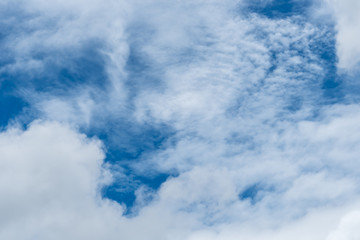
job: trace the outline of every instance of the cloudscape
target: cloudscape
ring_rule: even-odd
[[[0,0],[0,239],[9,240],[244,240],[360,240],[360,2],[355,0],[85,0]]]

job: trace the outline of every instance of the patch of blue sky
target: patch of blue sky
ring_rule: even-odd
[[[131,108],[133,103],[132,101],[141,91],[145,89],[160,90],[164,87],[162,82],[163,74],[164,69],[156,68],[152,62],[148,57],[141,49],[142,45],[138,43],[131,43],[129,49],[129,55],[125,67],[127,74],[125,85],[129,93],[129,103]]]
[[[7,126],[9,122],[10,121],[23,111],[24,108],[28,106],[27,102],[22,99],[21,97],[17,96],[16,92],[16,88],[13,83],[6,78],[6,75],[0,75],[0,128],[3,128]]]
[[[83,86],[96,87],[97,90],[104,90],[107,86],[107,79],[105,67],[105,58],[98,52],[99,48],[98,43],[94,43],[90,42],[74,53],[71,49],[59,52],[50,53],[46,51],[40,51],[34,54],[33,57],[45,63],[46,72],[41,72],[32,78],[32,84],[35,90],[39,92],[45,92],[57,95],[68,95],[74,88]]]
[[[0,127],[3,128],[9,123],[9,121],[17,116],[27,104],[21,97],[19,97],[16,91],[17,87],[13,77],[7,72],[3,70],[4,67],[15,62],[10,51],[4,45],[9,34],[10,34],[14,31],[13,27],[15,18],[13,16],[9,21],[8,17],[9,17],[16,12],[16,8],[7,5],[12,5],[10,4],[2,4],[0,8],[0,50],[1,54],[0,59]]]
[[[359,103],[360,101],[360,85],[358,80],[360,79],[360,71],[356,70],[351,73],[341,73],[340,72],[339,77],[342,81],[340,81],[341,85],[340,85],[344,93],[343,102],[347,104]]]
[[[87,39],[78,47],[75,43],[72,45],[58,47],[41,42],[46,40],[47,34],[52,35],[60,27],[61,21],[57,18],[47,18],[46,21],[42,21],[41,16],[34,13],[29,13],[10,3],[6,3],[1,9],[0,36],[2,56],[0,58],[1,69],[11,75],[12,81],[19,82],[20,80],[22,85],[26,84],[26,88],[33,87],[35,91],[45,92],[56,91],[54,93],[63,91],[66,92],[78,85],[85,84],[92,84],[99,88],[106,84],[105,63],[105,57],[99,52],[103,47],[102,42],[98,39],[93,38]],[[31,61],[35,61],[43,65],[43,69],[27,69],[26,64]],[[12,72],[4,68],[17,63],[19,60],[25,67],[17,69]],[[44,40],[37,36],[43,34]],[[25,46],[21,41],[28,41]]]
[[[243,201],[248,200],[249,200],[252,205],[256,204],[260,200],[259,192],[264,188],[259,184],[256,184],[249,186],[242,191],[239,195],[239,199]]]
[[[152,176],[147,176],[135,175],[131,169],[126,169],[126,175],[125,179],[118,179],[111,185],[103,188],[102,191],[103,197],[113,200],[125,205],[126,209],[124,215],[131,217],[137,214],[136,203],[137,198],[136,191],[141,187],[147,187],[148,191],[155,192],[159,189],[162,183],[166,181],[169,177],[174,176],[173,174],[157,173]],[[153,195],[149,194],[145,200],[145,205],[149,203],[153,200]]]
[[[65,98],[78,93],[79,89],[95,87],[97,92],[106,89],[106,76],[103,57],[97,51],[98,47],[94,44],[90,44],[77,54],[75,54],[70,51],[62,51],[51,52],[44,50],[40,50],[31,54],[29,61],[40,61],[43,65],[42,69],[34,69],[20,68],[16,67],[18,59],[14,59],[14,55],[7,50],[8,54],[1,55],[0,76],[1,98],[1,124],[6,124],[22,112],[23,107],[27,106],[32,107],[32,117],[40,117],[35,112],[34,106],[29,104],[38,101],[41,95],[46,96]],[[31,97],[35,94],[36,98]]]
[[[92,128],[88,130],[88,135],[98,136],[105,143],[108,148],[109,155],[107,161],[112,163],[123,162],[130,162],[139,158],[143,153],[156,150],[162,147],[162,146],[174,133],[172,129],[165,125],[156,125],[152,126],[144,124],[144,125],[134,123],[123,118],[110,119],[112,118],[106,120],[106,127],[98,128]]]
[[[336,40],[335,38],[336,34],[334,26],[325,25],[324,27],[329,29],[325,33],[321,38],[315,39],[310,43],[310,49],[322,60],[324,69],[324,76],[322,82],[322,87],[324,94],[324,104],[331,104],[343,101],[345,93],[343,86],[343,81],[342,76],[338,74],[337,67],[338,59],[336,53]]]
[[[150,170],[140,172],[133,168],[134,164],[142,159],[142,156],[148,154],[153,151],[160,150],[162,146],[172,134],[172,132],[167,132],[165,126],[162,130],[149,127],[131,126],[128,125],[127,127],[114,129],[116,130],[111,133],[99,133],[97,134],[107,147],[107,153],[106,162],[119,167],[123,170],[129,185],[125,190],[121,183],[115,181],[113,185],[104,190],[104,196],[113,200],[126,204],[129,209],[133,206],[135,198],[133,197],[137,188],[142,185],[145,185],[154,190],[157,190],[161,184],[165,181],[168,176],[173,175],[170,173],[163,173]]]
[[[280,18],[291,17],[297,15],[303,15],[307,13],[308,9],[311,5],[312,2],[309,0],[271,0],[267,1],[261,0],[256,0],[254,1],[248,1],[246,5],[249,12],[254,12],[265,16],[271,18]]]
[[[143,161],[143,156],[152,152],[163,148],[169,143],[168,140],[176,134],[170,127],[162,124],[158,125],[139,124],[124,118],[112,118],[111,117],[103,119],[106,122],[100,123],[100,127],[95,127],[85,130],[89,136],[95,136],[102,140],[106,147],[106,162],[116,167],[113,171],[115,175],[120,168],[123,173],[122,179],[115,179],[113,184],[104,188],[102,192],[104,197],[114,200],[127,206],[126,215],[132,214],[132,208],[135,203],[135,192],[141,186],[146,186],[150,189],[156,191],[160,186],[168,177],[173,175],[173,173],[157,172],[150,169],[140,172],[133,168],[133,165],[140,161]]]

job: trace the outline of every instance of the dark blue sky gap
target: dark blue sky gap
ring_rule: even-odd
[[[306,15],[308,9],[311,5],[311,0],[274,0],[270,1],[254,0],[255,1],[250,0],[246,2],[247,9],[245,11],[259,14],[265,16],[269,18],[276,19],[290,17],[296,15]]]
[[[124,189],[123,182],[116,182],[110,186],[103,188],[103,196],[110,199],[114,200],[123,204],[125,204],[126,208],[124,214],[131,216],[137,213],[133,211],[133,209],[136,199],[135,192],[136,188],[142,185],[146,186],[153,191],[157,191],[163,182],[165,182],[169,177],[174,176],[170,174],[158,173],[157,175],[145,177],[146,176],[134,176],[130,179],[133,182],[134,186],[129,189]],[[132,176],[132,171],[128,169],[128,174]],[[149,201],[153,200],[150,197]]]
[[[1,112],[0,117],[0,129],[4,128],[9,122],[12,119],[22,112],[23,108],[28,106],[28,104],[21,98],[17,96],[16,92],[16,88],[12,81],[7,78],[6,75],[0,75],[0,108]]]

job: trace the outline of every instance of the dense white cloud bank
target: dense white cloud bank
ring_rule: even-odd
[[[324,44],[330,41],[327,26],[318,26],[297,15],[282,19],[271,19],[254,13],[244,14],[241,10],[242,4],[236,1],[90,1],[51,1],[31,0],[19,1],[24,30],[9,35],[3,42],[15,60],[1,68],[1,72],[26,71],[26,79],[47,74],[47,65],[77,68],[67,62],[82,52],[84,46],[91,42],[103,59],[105,88],[82,80],[65,89],[64,93],[58,94],[54,85],[50,90],[19,88],[18,94],[27,100],[38,118],[45,120],[32,122],[26,130],[10,126],[0,134],[0,239],[99,239],[170,240],[297,239],[352,240],[358,236],[360,190],[358,184],[359,180],[360,108],[358,104],[346,105],[342,104],[322,105],[325,100],[322,80],[326,74],[324,60],[316,52],[318,39]],[[108,127],[105,120],[109,115],[115,120],[125,118],[138,126],[164,124],[175,132],[158,150],[144,153],[130,166],[135,174],[146,175],[147,171],[176,172],[176,177],[169,178],[156,193],[142,185],[136,192],[135,214],[129,217],[123,216],[125,206],[101,197],[101,188],[114,181],[108,164],[104,164],[106,146],[79,133],[77,128]],[[359,25],[355,12],[345,17],[352,0],[336,8],[339,67],[351,68],[359,61],[355,40],[348,37],[349,31]],[[156,80],[135,75],[127,65],[131,57],[138,57],[147,62],[142,74],[146,76],[156,76]],[[13,4],[3,1],[1,6],[14,8]],[[58,80],[55,75],[48,78],[55,84]]]

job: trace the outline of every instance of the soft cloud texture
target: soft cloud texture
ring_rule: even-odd
[[[360,29],[359,31],[360,18],[358,13],[360,9],[360,5],[359,1],[353,0],[347,0],[343,1],[335,0],[327,0],[326,3],[328,3],[330,8],[334,13],[334,17],[336,22],[336,27],[338,32],[337,37],[337,54],[339,58],[339,67],[346,70],[351,70],[358,66],[360,59],[360,48],[358,42],[359,37],[360,39]]]
[[[343,93],[351,104],[332,99],[326,93],[331,67],[336,65],[336,59],[329,58],[335,37],[340,68],[352,69],[358,62],[355,41],[348,37],[349,30],[358,25],[355,14],[348,15],[352,0],[337,8],[338,2],[329,0],[329,6],[334,6],[338,35],[334,35],[331,23],[322,24],[299,13],[275,19],[248,9],[246,2],[231,1],[111,1],[53,1],[31,0],[0,3],[2,7],[18,17],[2,11],[2,28],[7,31],[1,39],[1,48],[6,53],[1,60],[1,84],[14,84],[14,95],[29,105],[0,133],[0,193],[3,197],[0,201],[0,237],[6,239],[151,239],[162,240],[305,239],[349,240],[358,233],[353,226],[358,223],[359,181],[358,159],[360,108],[353,93]],[[135,199],[133,208],[107,198],[103,191],[111,184],[118,187],[115,192],[134,191]],[[139,178],[149,179],[159,173],[169,175],[157,189]],[[273,1],[259,1],[265,9]],[[104,138],[103,142],[87,137],[94,135]],[[26,131],[12,125],[27,125]]]
[[[101,200],[99,193],[99,188],[111,180],[108,171],[102,167],[104,155],[99,141],[91,140],[67,127],[57,123],[35,122],[26,131],[16,128],[11,128],[0,134],[1,175],[1,181],[0,191],[2,196],[1,200],[0,235],[2,239],[74,239],[85,238],[90,239],[111,238],[109,230],[115,226],[109,226],[121,216],[122,209],[109,201]]]
[[[343,240],[352,239],[356,239],[360,238],[359,223],[360,225],[360,216],[358,211],[355,211],[350,213],[343,217],[338,228],[328,237],[328,240],[340,240],[345,239]]]

